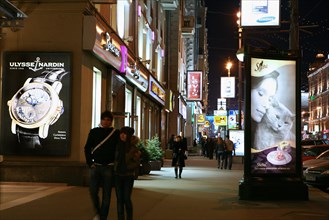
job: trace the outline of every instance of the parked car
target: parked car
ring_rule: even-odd
[[[313,146],[320,145],[329,145],[329,140],[325,139],[314,140],[310,139],[311,140],[302,140],[301,143],[302,148],[306,148],[305,149]]]
[[[303,163],[303,176],[305,183],[317,187],[321,189],[327,189],[329,186],[329,150],[327,150],[321,154],[315,159],[308,160],[304,162]]]
[[[324,144],[322,145],[318,145],[312,146],[308,148],[303,150],[302,153],[302,161],[306,161],[312,159],[314,159],[322,153],[327,150],[329,150],[329,145]]]

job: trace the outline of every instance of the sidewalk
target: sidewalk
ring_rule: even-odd
[[[241,201],[238,197],[238,183],[243,175],[243,164],[234,164],[232,170],[217,170],[216,160],[211,160],[201,157],[189,157],[181,179],[175,179],[173,169],[170,165],[170,161],[166,160],[163,168],[159,171],[151,171],[150,175],[141,176],[135,182],[132,198],[134,205],[134,220],[204,220],[231,219],[242,220],[246,219],[301,220],[329,220],[329,195],[315,188],[309,187],[309,201]],[[93,219],[93,213],[87,187],[76,187],[57,184],[29,184],[1,183],[1,197],[0,220],[41,220],[50,219],[56,220],[60,219],[73,220],[89,220]],[[116,220],[116,197],[113,189],[109,220]]]

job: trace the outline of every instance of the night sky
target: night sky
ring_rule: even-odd
[[[231,76],[238,77],[238,61],[235,54],[238,49],[237,18],[236,14],[240,9],[240,0],[205,0],[206,6],[208,10],[206,26],[208,30],[209,72],[209,90],[208,111],[211,115],[214,109],[217,109],[217,98],[220,98],[220,76],[227,76],[227,72],[225,65],[229,58],[233,63],[231,71]],[[299,24],[300,28],[299,37],[299,46],[303,55],[301,66],[301,72],[302,90],[308,91],[307,78],[307,71],[310,63],[315,61],[315,54],[322,53],[328,56],[329,52],[329,0],[299,0]],[[289,33],[285,30],[289,30],[290,24],[282,21],[290,21],[290,9],[288,0],[281,0],[281,27],[262,29],[260,30],[271,30],[271,33],[260,33],[256,35],[256,38],[264,40],[264,42],[270,43],[272,47],[283,50],[289,50]],[[259,47],[269,47],[262,42],[249,40],[246,44]],[[238,105],[236,99],[231,99],[229,109],[238,109]],[[273,33],[276,29],[278,31]]]

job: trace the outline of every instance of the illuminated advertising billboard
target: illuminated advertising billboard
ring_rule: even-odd
[[[296,132],[296,113],[297,98],[296,93],[296,75],[297,61],[294,59],[277,59],[279,58],[270,59],[259,57],[250,56],[250,106],[249,110],[250,118],[250,144],[251,174],[255,175],[262,174],[291,174],[296,173]]]
[[[166,97],[165,99],[166,92],[162,87],[156,80],[157,79],[153,78],[150,74],[149,81],[149,87],[148,94],[149,94],[156,100],[161,104],[164,106],[165,105]]]
[[[214,124],[216,127],[219,126],[227,126],[227,116],[225,115],[215,115],[214,118]]]
[[[217,110],[226,110],[226,99],[225,98],[221,98],[219,99],[218,97],[217,102]]]
[[[1,123],[1,141],[0,154],[9,155],[36,155],[59,156],[68,155],[69,151],[70,135],[70,118],[71,114],[70,105],[71,53],[63,52],[5,52],[3,59],[3,81]]]
[[[221,97],[226,98],[234,98],[235,96],[235,77],[221,77]]]
[[[230,140],[232,140],[233,144],[234,144],[235,154],[237,156],[244,156],[244,130],[230,130],[229,132]]]
[[[193,101],[193,100],[197,101],[201,101],[202,99],[202,71],[188,71],[187,74],[187,100]]]
[[[241,0],[241,26],[244,27],[256,27],[275,26],[279,26],[280,24],[280,0]]]
[[[205,122],[205,114],[198,114],[197,117],[197,124],[204,124]]]

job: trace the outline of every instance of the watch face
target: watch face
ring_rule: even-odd
[[[41,83],[29,83],[29,84],[20,89],[16,94],[11,101],[10,111],[11,115],[20,123],[27,125],[36,125],[44,123],[43,121],[50,115],[54,113],[54,111],[57,107],[59,100],[57,93],[53,91],[52,87],[47,84]]]

